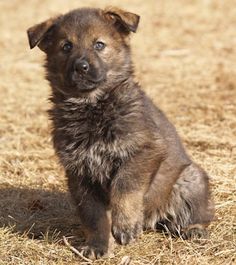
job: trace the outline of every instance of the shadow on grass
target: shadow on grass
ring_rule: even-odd
[[[76,218],[75,210],[70,200],[70,196],[66,192],[37,189],[21,188],[17,188],[10,186],[3,187],[0,187],[0,227],[9,227],[14,232],[16,232],[22,235],[27,235],[29,238],[54,242],[64,236],[74,236],[74,239],[72,239],[73,245],[80,245],[83,241],[83,235],[77,216]]]

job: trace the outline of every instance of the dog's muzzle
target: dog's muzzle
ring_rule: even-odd
[[[82,91],[86,91],[91,90],[96,88],[106,79],[106,75],[104,71],[102,71],[100,67],[96,67],[88,62],[86,59],[82,58],[78,58],[73,62],[71,70],[72,70],[70,75],[71,77],[72,85],[78,87],[76,88]]]

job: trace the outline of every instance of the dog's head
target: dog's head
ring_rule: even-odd
[[[27,32],[29,40],[30,48],[37,46],[46,53],[47,57],[46,67],[47,71],[47,77],[54,88],[65,94],[80,94],[87,93],[94,90],[99,87],[106,87],[114,85],[124,80],[129,76],[132,70],[128,40],[129,32],[135,32],[138,26],[139,20],[139,16],[135,14],[114,8],[104,9],[82,8],[57,17],[53,18],[29,28]]]

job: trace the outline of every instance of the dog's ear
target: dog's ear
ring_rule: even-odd
[[[51,18],[41,23],[34,25],[36,26],[30,27],[27,31],[27,32],[30,48],[32,49],[37,45],[41,50],[46,51],[48,47],[52,44],[52,33],[55,26],[61,16],[56,16],[58,17]]]
[[[111,21],[117,28],[120,32],[122,32],[126,34],[128,34],[131,32],[136,32],[139,22],[140,18],[137,14],[131,13],[117,8],[111,7],[104,9],[105,15],[105,17]]]

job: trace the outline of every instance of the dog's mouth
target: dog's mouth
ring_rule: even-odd
[[[78,75],[73,73],[71,77],[71,85],[77,89],[82,92],[87,92],[95,89],[103,83],[105,82],[106,78],[105,74],[102,74],[98,76],[95,78],[88,76]]]

